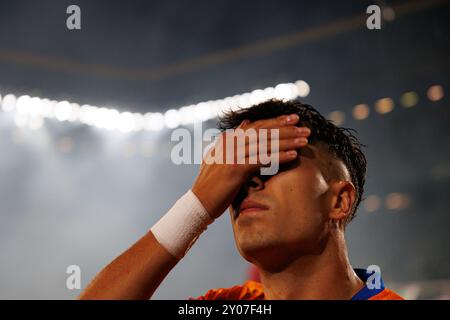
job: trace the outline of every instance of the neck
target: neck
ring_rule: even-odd
[[[354,295],[362,288],[364,284],[353,271],[348,258],[344,237],[341,232],[336,231],[327,242],[324,249],[320,254],[314,255],[305,255],[298,257],[284,264],[283,268],[274,272],[264,269],[264,264],[258,263],[261,279],[264,289],[265,298],[270,300],[275,299],[284,299],[288,300],[301,299],[349,299]]]

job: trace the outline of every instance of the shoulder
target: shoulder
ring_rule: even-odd
[[[253,281],[248,281],[243,284],[234,286],[230,288],[221,288],[208,290],[205,294],[199,297],[192,299],[199,300],[260,300],[264,299],[263,287],[261,283]]]

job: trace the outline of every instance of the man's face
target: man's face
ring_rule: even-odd
[[[297,159],[287,164],[281,165],[278,173],[273,176],[255,176],[243,187],[230,208],[231,219],[236,243],[241,255],[248,260],[252,261],[254,257],[268,256],[273,258],[275,253],[287,256],[316,253],[324,238],[325,227],[328,220],[329,204],[327,193],[329,186],[322,172],[320,162],[324,152],[311,144],[300,150]],[[254,208],[259,205],[264,208]]]

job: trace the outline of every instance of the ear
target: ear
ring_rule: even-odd
[[[330,190],[332,194],[332,198],[331,209],[329,217],[334,220],[339,221],[344,221],[348,218],[352,211],[355,202],[356,196],[356,189],[353,184],[349,181],[336,181],[330,184]]]

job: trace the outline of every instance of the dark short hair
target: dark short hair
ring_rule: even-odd
[[[252,122],[259,120],[273,118],[282,115],[286,115],[295,113],[299,115],[300,120],[297,126],[306,126],[311,130],[311,134],[308,139],[309,143],[322,142],[327,146],[329,152],[337,158],[343,161],[350,174],[352,182],[356,189],[356,199],[355,204],[351,213],[347,220],[347,223],[353,219],[363,196],[367,161],[365,156],[361,149],[365,146],[360,143],[355,135],[355,130],[336,126],[333,122],[329,121],[314,108],[308,104],[304,104],[299,101],[290,101],[270,100],[250,107],[227,112],[220,118],[218,125],[218,129],[224,130],[236,128],[243,120],[247,119]]]

